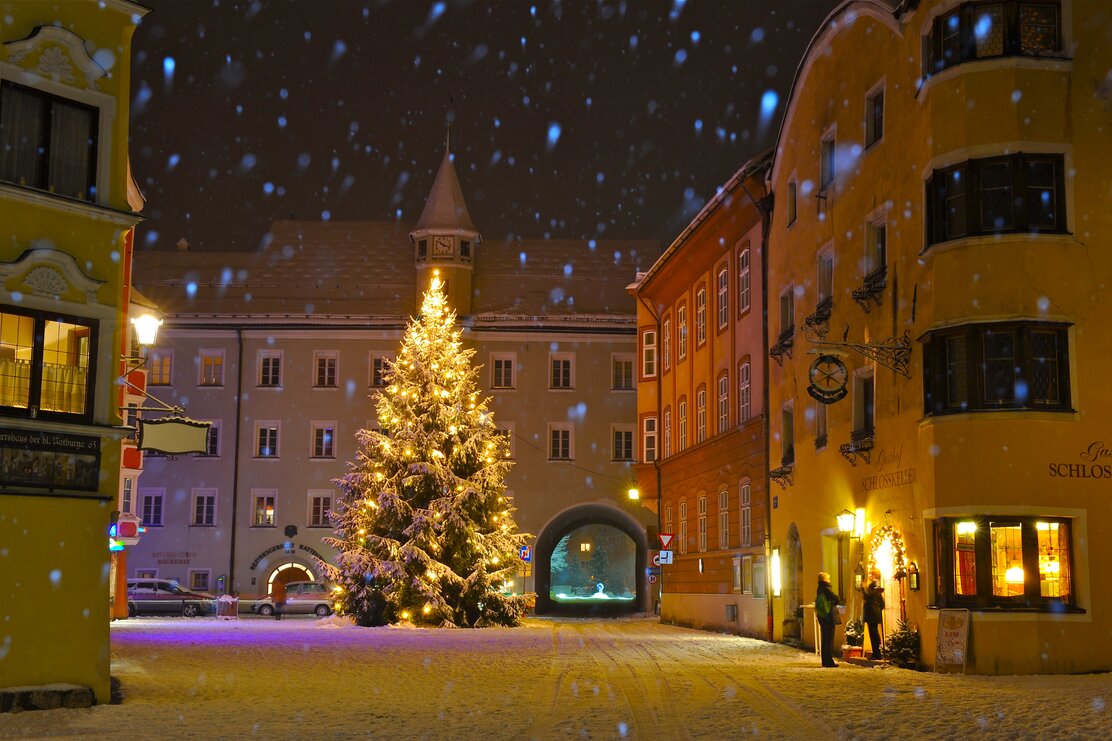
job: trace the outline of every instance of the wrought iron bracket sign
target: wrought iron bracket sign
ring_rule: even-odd
[[[786,355],[790,358],[792,354],[793,338],[793,330],[789,329],[788,331],[781,334],[777,342],[773,347],[769,349],[769,356],[776,360],[778,366],[782,368],[783,362],[783,356]]]
[[[850,462],[851,466],[856,466],[856,463],[859,458],[864,460],[866,464],[871,463],[870,457],[870,452],[874,446],[874,436],[872,432],[858,432],[854,431],[851,436],[851,442],[843,444],[839,447],[840,454]]]
[[[847,342],[849,327],[847,323],[842,342],[835,342],[824,339],[824,335],[815,331],[805,323],[804,328],[807,339],[814,346],[812,351],[827,355],[831,350],[842,349],[849,349],[880,364],[909,379],[911,378],[910,368],[911,344],[910,330],[906,330],[902,336],[889,338],[879,342]]]
[[[789,464],[769,471],[768,475],[770,479],[776,481],[783,489],[793,484],[792,468]]]
[[[870,312],[870,302],[874,302],[878,308],[881,304],[882,293],[886,285],[886,268],[882,267],[866,276],[862,287],[852,291],[851,296],[866,314]]]

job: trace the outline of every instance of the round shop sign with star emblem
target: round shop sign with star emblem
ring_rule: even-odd
[[[848,372],[844,363],[837,357],[830,355],[820,355],[811,365],[809,371],[809,382],[808,393],[819,402],[826,404],[832,404],[844,398],[848,392]]]

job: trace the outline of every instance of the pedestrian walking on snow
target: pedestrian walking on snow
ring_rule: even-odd
[[[832,590],[829,573],[820,572],[818,576],[818,585],[815,602],[815,611],[819,622],[821,635],[821,654],[823,667],[834,667],[838,665],[833,661],[832,653],[834,640],[835,626],[841,622],[837,607],[841,602],[840,597]]]

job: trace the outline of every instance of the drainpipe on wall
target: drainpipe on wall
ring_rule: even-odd
[[[243,356],[243,341],[242,330],[237,328],[236,333],[238,353],[237,364],[236,408],[235,419],[235,440],[233,464],[231,519],[232,523],[230,541],[228,583],[233,591],[237,591],[235,579],[235,555],[237,526],[238,482],[238,477],[240,458],[240,433],[242,398]]]
[[[770,641],[774,641],[774,595],[772,587],[772,498],[770,488],[772,484],[767,474],[770,469],[770,382],[770,362],[767,350],[769,346],[768,317],[768,248],[773,202],[773,194],[771,190],[765,198],[755,203],[762,216],[761,258],[762,308],[762,360],[763,376],[762,381],[763,429],[764,447],[763,452],[766,510],[766,527],[765,548],[768,636]]]
[[[653,462],[656,478],[657,502],[657,531],[661,533],[662,519],[662,478],[661,465],[663,446],[662,415],[662,384],[663,380],[662,363],[662,354],[656,359],[658,364],[656,401],[658,445],[656,455]],[[658,348],[662,348],[663,341],[660,315],[649,306],[638,291],[637,296],[638,300],[655,320],[655,324]],[[661,569],[659,594],[662,595],[664,582],[663,573]],[[638,356],[636,363],[641,364]],[[639,333],[637,338],[639,347]]]

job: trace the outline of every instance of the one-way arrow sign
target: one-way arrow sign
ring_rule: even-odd
[[[675,535],[671,533],[658,533],[658,538],[661,544],[662,550],[668,550],[672,541]]]

